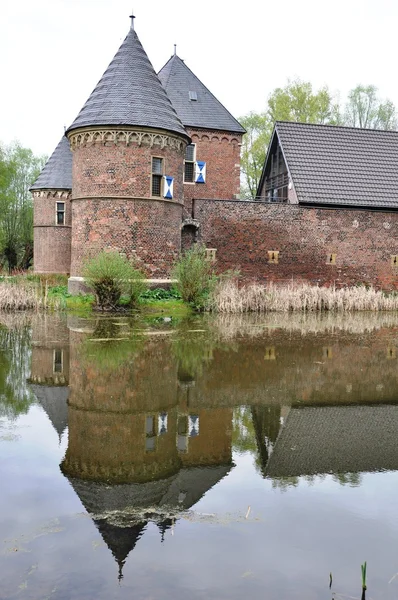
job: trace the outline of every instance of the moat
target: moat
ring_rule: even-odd
[[[398,597],[398,522],[395,497],[398,484],[398,314],[357,313],[339,315],[281,315],[234,317],[197,317],[186,320],[115,318],[38,315],[0,317],[0,599],[59,600],[163,600],[282,599],[361,598],[361,563],[367,561],[369,599]]]

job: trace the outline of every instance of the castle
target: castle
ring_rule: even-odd
[[[69,292],[76,293],[83,288],[82,264],[103,249],[116,250],[135,262],[154,283],[161,285],[170,278],[171,267],[181,252],[200,240],[208,249],[209,259],[216,260],[218,270],[239,269],[245,280],[286,281],[305,281],[313,284],[342,286],[364,283],[385,289],[396,289],[398,285],[398,212],[398,133],[277,122],[267,156],[256,201],[240,201],[240,148],[244,129],[175,53],[157,75],[139,40],[131,16],[131,27],[122,45],[84,106],[68,129],[31,189],[34,199],[34,268],[37,273],[69,273]]]
[[[240,146],[244,129],[207,89],[175,53],[157,76],[134,30],[133,16],[130,31],[98,84],[75,120],[68,129],[31,189],[34,197],[34,271],[41,273],[71,273],[70,287],[79,282],[83,260],[105,248],[116,250],[135,260],[151,279],[168,278],[171,266],[181,251],[181,238],[187,246],[197,237],[199,224],[192,217],[192,204],[197,197],[228,199],[239,195],[240,164]]]

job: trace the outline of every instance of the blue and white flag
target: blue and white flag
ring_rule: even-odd
[[[206,181],[206,162],[202,161],[197,161],[195,164],[195,183],[205,183]]]
[[[171,199],[173,198],[173,186],[174,178],[168,175],[164,176],[164,195],[163,193],[164,198]]]

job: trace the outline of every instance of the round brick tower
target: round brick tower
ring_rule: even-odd
[[[34,273],[69,273],[71,257],[71,232],[72,158],[68,139],[64,135],[60,142],[42,170],[38,178],[30,189],[34,202]]]
[[[134,16],[129,33],[106,71],[76,119],[67,131],[73,156],[72,183],[72,219],[71,262],[69,290],[78,291],[83,262],[103,249],[115,250],[136,261],[150,279],[167,278],[174,260],[180,252],[183,197],[183,170],[185,147],[190,140],[148,58],[134,30]]]

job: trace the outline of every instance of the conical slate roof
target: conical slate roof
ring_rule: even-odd
[[[231,114],[211,93],[178,56],[174,54],[159,72],[158,76],[177,114],[184,126],[188,126],[209,129],[221,130],[243,134],[245,130]],[[190,92],[195,92],[197,99],[192,99]]]
[[[65,135],[64,135],[42,170],[38,178],[30,188],[31,191],[45,189],[72,190],[72,154],[69,142]]]
[[[154,70],[132,26],[129,32],[121,46],[99,82],[68,131],[87,126],[139,126],[163,129],[188,136]]]
[[[69,395],[69,387],[48,386],[32,384],[31,389],[50,420],[60,439],[68,424],[68,408],[67,403]]]

